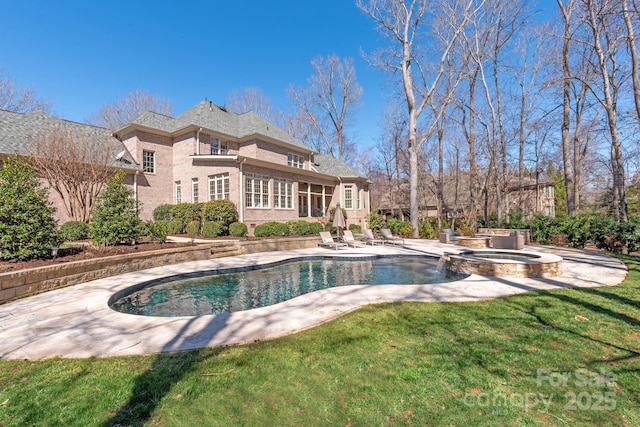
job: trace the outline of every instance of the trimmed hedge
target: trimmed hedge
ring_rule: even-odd
[[[286,224],[274,221],[269,222],[258,225],[255,229],[254,232],[255,237],[285,236],[289,236],[289,228]]]
[[[64,241],[71,241],[84,240],[88,238],[90,233],[90,225],[82,221],[69,221],[62,224],[59,230],[59,234],[60,238]]]
[[[229,233],[231,236],[238,237],[243,237],[247,236],[248,232],[248,230],[246,224],[239,222],[234,222],[229,225]]]
[[[208,238],[213,238],[217,237],[222,234],[222,227],[220,223],[216,221],[204,221],[202,229],[202,233],[203,237]]]

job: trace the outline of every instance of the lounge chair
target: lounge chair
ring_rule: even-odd
[[[345,230],[343,236],[343,242],[350,246],[355,247],[361,247],[366,246],[366,243],[362,241],[358,240],[355,239],[351,230]]]
[[[366,229],[364,231],[363,229],[364,238],[364,242],[366,243],[370,243],[373,247],[373,245],[378,244],[384,245],[385,240],[375,238],[371,229]]]
[[[330,232],[326,231],[328,232],[321,232],[319,233],[322,240],[322,241],[318,243],[318,246],[335,248],[333,249],[337,250],[343,247],[348,249],[348,245],[346,243],[336,242],[331,235]]]
[[[395,244],[404,244],[404,239],[393,236],[393,235],[390,229],[386,228],[383,228],[379,231],[381,231],[382,239],[387,242],[389,242]]]

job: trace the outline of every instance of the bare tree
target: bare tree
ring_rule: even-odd
[[[319,56],[310,61],[316,73],[309,78],[309,86],[305,88],[297,88],[292,85],[289,89],[289,95],[298,111],[298,118],[304,120],[312,131],[304,134],[301,139],[311,145],[317,150],[342,160],[354,153],[355,147],[354,143],[347,137],[346,130],[353,122],[355,112],[362,95],[362,88],[357,81],[355,69],[351,58],[341,59],[336,55],[331,55],[325,58]]]
[[[635,37],[634,25],[631,12],[628,5],[628,0],[621,0],[622,11],[626,29],[627,31],[627,41],[631,58],[632,72],[632,83],[634,100],[638,122],[640,123],[640,77],[639,62]],[[638,18],[636,9],[636,20]]]
[[[627,206],[625,184],[625,172],[621,142],[619,134],[617,112],[617,102],[621,83],[623,79],[623,68],[619,63],[619,55],[620,47],[618,42],[620,38],[621,28],[620,22],[617,22],[616,3],[603,0],[582,0],[585,10],[585,22],[593,35],[590,44],[598,58],[599,76],[601,85],[596,95],[606,114],[611,146],[611,165],[613,177],[613,215],[616,220],[627,221]]]
[[[570,47],[572,36],[572,15],[575,8],[575,0],[569,0],[565,5],[562,0],[557,0],[563,19],[562,69],[563,73],[563,117],[561,129],[563,167],[566,191],[567,195],[567,207],[569,215],[574,216],[577,214],[575,191],[575,180],[572,165],[570,134],[571,104],[571,87],[573,75],[570,66]]]
[[[271,100],[259,89],[254,87],[249,87],[238,91],[236,89],[226,96],[226,107],[235,113],[240,114],[251,111],[259,115],[265,119],[274,123],[278,124],[278,118],[273,108]]]
[[[383,0],[356,0],[357,7],[376,22],[380,34],[388,40],[389,44],[386,49],[381,49],[373,55],[373,64],[394,75],[398,74],[401,78],[401,84],[407,109],[408,139],[408,148],[410,155],[410,214],[415,236],[418,232],[419,208],[418,204],[419,158],[421,146],[432,133],[450,102],[461,79],[462,72],[454,80],[453,84],[448,85],[449,92],[443,93],[441,89],[443,85],[442,79],[448,66],[454,63],[455,47],[459,37],[478,8],[482,7],[485,1],[463,0],[444,1],[414,0],[387,1]],[[434,100],[436,96],[440,97],[439,107],[425,125],[418,139],[418,123],[427,104]],[[430,58],[426,52],[436,52]],[[459,70],[465,69],[457,64]]]
[[[31,111],[40,110],[48,112],[51,110],[51,104],[46,100],[37,96],[33,87],[21,87],[9,76],[5,73],[4,69],[0,69],[0,109],[14,112],[23,113]]]
[[[103,105],[97,113],[85,119],[85,123],[106,128],[111,130],[115,130],[130,122],[143,112],[149,111],[170,116],[173,114],[172,102],[158,95],[153,95],[148,92],[140,91],[134,91],[126,94],[114,103]]]
[[[113,175],[115,169],[110,166],[113,161],[113,151],[109,149],[109,135],[103,129],[80,125],[69,122],[62,122],[61,124],[49,129],[45,129],[35,136],[33,142],[33,163],[38,173],[58,195],[63,202],[67,215],[74,220],[87,222],[97,198],[106,180]]]

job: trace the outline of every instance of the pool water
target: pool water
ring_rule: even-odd
[[[356,285],[415,284],[441,283],[459,280],[464,277],[454,273],[440,273],[436,271],[437,258],[419,256],[395,256],[354,260],[342,259],[307,259],[283,263],[276,266],[222,274],[214,272],[192,273],[188,278],[181,276],[162,279],[138,285],[134,290],[124,291],[124,295],[115,295],[110,303],[111,308],[121,312],[140,315],[173,317],[178,316],[193,316],[240,311],[277,304],[303,294],[332,287]]]

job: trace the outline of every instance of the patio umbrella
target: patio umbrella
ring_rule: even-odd
[[[341,229],[346,227],[346,223],[343,214],[342,210],[339,203],[338,203],[335,211],[332,225],[338,229],[338,236],[339,238],[340,234]]]

